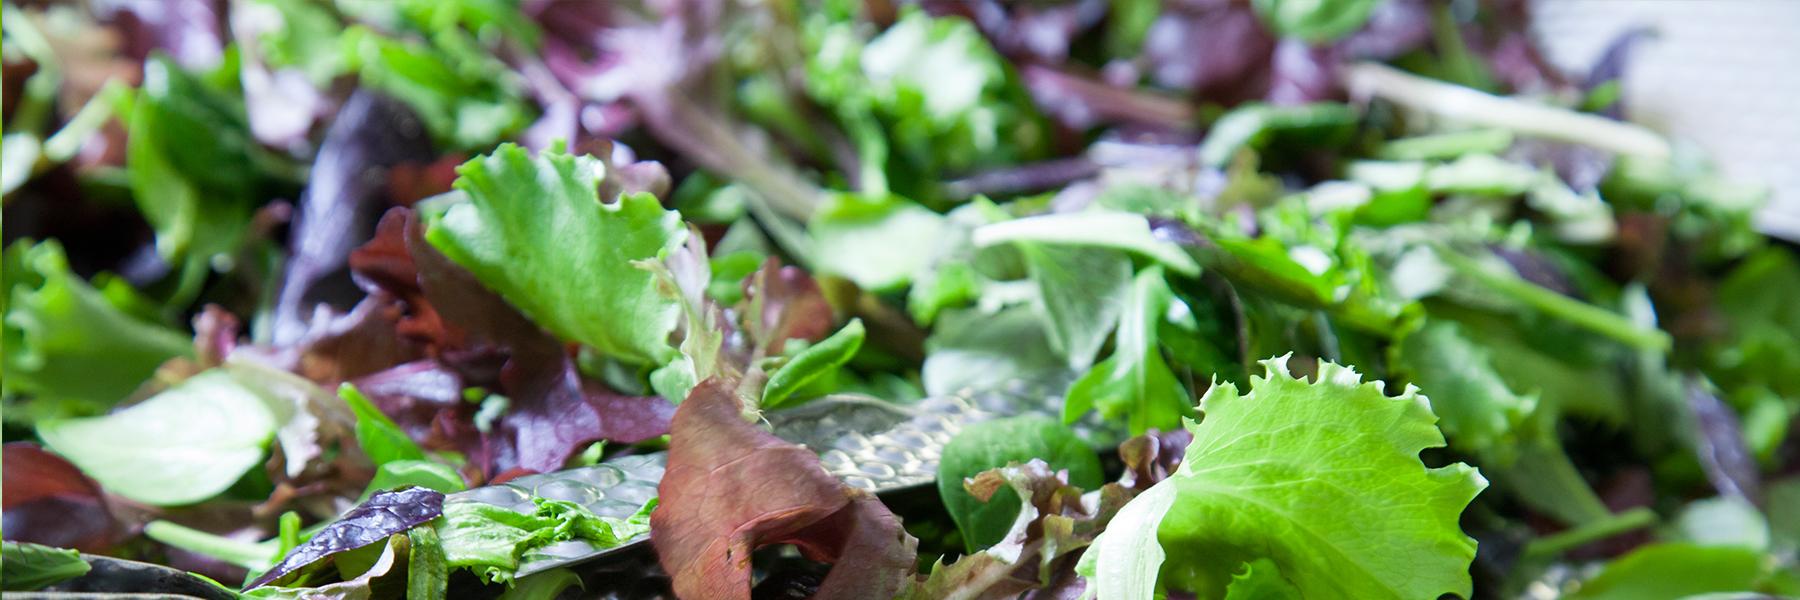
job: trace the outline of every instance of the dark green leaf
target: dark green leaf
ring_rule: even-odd
[[[409,544],[407,591],[407,600],[443,600],[447,594],[449,568],[435,522],[427,522],[408,531]]]
[[[837,332],[824,340],[805,349],[784,364],[770,375],[762,396],[762,409],[773,409],[788,405],[790,397],[810,383],[834,372],[848,362],[862,346],[865,330],[860,319],[853,319]]]
[[[1062,415],[1065,422],[1072,422],[1091,410],[1097,409],[1108,419],[1125,418],[1133,435],[1140,434],[1151,428],[1166,430],[1179,426],[1181,417],[1190,411],[1191,399],[1164,359],[1157,338],[1157,329],[1173,297],[1160,268],[1152,267],[1137,275],[1127,296],[1116,335],[1113,354],[1101,362],[1069,388]]]
[[[1044,460],[1052,470],[1068,470],[1068,484],[1083,489],[1098,489],[1104,477],[1096,451],[1065,426],[1045,416],[1020,416],[981,422],[968,426],[946,445],[939,463],[937,481],[939,495],[951,517],[962,531],[966,548],[971,554],[1001,541],[1013,525],[1021,505],[1018,493],[1004,487],[985,503],[974,498],[964,486],[965,480],[988,470],[1036,459]]]

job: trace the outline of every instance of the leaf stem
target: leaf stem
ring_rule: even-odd
[[[1647,507],[1638,507],[1611,516],[1603,520],[1597,521],[1531,541],[1522,552],[1526,558],[1550,558],[1581,546],[1651,525],[1657,520],[1656,514]]]
[[[194,529],[170,521],[156,520],[145,525],[144,534],[151,539],[173,547],[208,556],[255,571],[268,568],[278,557],[275,547],[262,543],[245,542]]]
[[[1665,352],[1673,345],[1667,332],[1640,327],[1619,314],[1573,299],[1510,274],[1501,274],[1488,269],[1475,260],[1446,247],[1436,246],[1436,254],[1460,274],[1467,276],[1497,292],[1517,300],[1545,313],[1638,349]]]

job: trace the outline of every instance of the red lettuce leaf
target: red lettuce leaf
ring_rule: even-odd
[[[831,307],[816,281],[802,269],[792,266],[781,266],[776,258],[770,256],[761,267],[742,282],[746,306],[740,310],[747,321],[760,316],[760,320],[745,329],[758,339],[753,342],[762,347],[766,355],[779,355],[788,339],[802,339],[812,343],[822,340],[834,330],[834,315]]]
[[[750,596],[752,550],[769,545],[793,544],[807,559],[835,564],[818,587],[816,598],[892,598],[913,571],[916,541],[901,529],[898,519],[870,493],[849,488],[826,473],[811,450],[782,440],[746,421],[732,380],[713,378],[699,384],[675,413],[668,468],[659,488],[661,502],[652,516],[652,541],[679,597],[747,600]]]
[[[383,203],[386,168],[401,162],[423,162],[432,159],[430,140],[421,122],[404,104],[366,91],[354,93],[333,120],[311,169],[308,184],[301,197],[289,242],[291,252],[273,314],[270,334],[277,346],[297,342],[305,333],[308,320],[318,304],[327,303],[342,309],[354,300],[356,291],[345,268],[351,252],[373,232]]]
[[[459,449],[488,476],[516,469],[543,472],[559,470],[571,455],[598,440],[632,443],[666,434],[675,408],[662,398],[621,395],[581,377],[567,348],[423,240],[420,223],[411,209],[394,207],[381,221],[375,238],[352,254],[350,262],[372,297],[389,294],[401,298],[406,310],[394,320],[394,332],[423,343],[434,360],[392,370],[363,381],[365,393],[423,445]],[[505,395],[512,403],[490,432],[479,432],[473,425],[473,406],[460,400],[462,387],[481,386]]]
[[[0,511],[4,516],[4,536],[6,540],[28,542],[63,548],[73,548],[88,552],[102,552],[112,547],[119,539],[119,531],[98,486],[67,461],[30,443],[14,442],[5,444],[0,472],[4,494],[0,502]]]

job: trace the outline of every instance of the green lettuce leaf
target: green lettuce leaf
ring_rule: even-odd
[[[599,549],[615,547],[649,532],[649,517],[658,502],[653,499],[635,514],[625,519],[601,517],[574,503],[534,497],[535,509],[532,513],[522,513],[478,501],[453,501],[445,503],[442,523],[437,524],[448,568],[470,568],[489,582],[511,582],[523,556],[529,552],[556,542],[580,539]]]
[[[654,196],[628,193],[613,205],[600,202],[597,189],[606,167],[598,158],[551,150],[534,157],[517,145],[507,144],[460,167],[456,186],[467,198],[426,213],[427,241],[541,326],[567,340],[581,342],[610,355],[640,363],[664,364],[676,354],[668,339],[681,312],[677,300],[657,293],[652,273],[633,263],[661,258],[684,240],[679,213],[663,209]]]
[[[61,245],[52,239],[36,244],[21,239],[6,250],[0,272],[0,293],[5,294],[4,323],[4,360],[0,362],[1,384],[7,397],[30,396],[32,401],[6,404],[5,419],[28,424],[39,419],[97,415],[130,395],[167,359],[191,354],[192,339],[154,318],[150,302],[120,280],[102,276],[93,285],[71,272]]]
[[[1082,562],[1100,598],[1149,598],[1157,588],[1194,590],[1203,598],[1222,598],[1242,565],[1265,558],[1305,597],[1384,598],[1433,598],[1443,594],[1469,595],[1475,543],[1457,525],[1462,510],[1487,484],[1474,468],[1461,464],[1429,469],[1420,462],[1418,452],[1445,444],[1426,398],[1411,387],[1397,397],[1386,396],[1380,381],[1364,383],[1354,370],[1321,360],[1314,384],[1289,374],[1287,356],[1264,361],[1268,374],[1252,378],[1252,392],[1244,396],[1231,384],[1215,384],[1200,402],[1205,419],[1189,427],[1195,436],[1178,471],[1128,504]]]

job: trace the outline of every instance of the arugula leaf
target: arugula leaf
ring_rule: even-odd
[[[423,450],[396,424],[350,383],[343,383],[339,389],[339,395],[356,417],[355,434],[359,446],[378,469],[394,461],[422,461],[425,457]]]
[[[1096,407],[1108,420],[1125,415],[1134,436],[1152,428],[1167,430],[1175,427],[1187,411],[1190,397],[1164,359],[1157,338],[1158,327],[1173,298],[1160,267],[1150,267],[1137,275],[1127,296],[1115,340],[1115,351],[1072,385],[1067,392],[1063,410],[1063,421],[1072,422]]]
[[[95,415],[124,400],[167,359],[192,354],[191,339],[149,316],[151,303],[120,280],[105,276],[96,279],[97,287],[71,272],[61,244],[51,239],[35,244],[23,239],[6,249],[0,273],[0,294],[5,294],[3,379],[0,383],[9,399],[5,411],[8,422],[32,423],[38,419]],[[31,402],[12,403],[9,398],[23,393],[33,397]]]
[[[9,540],[0,545],[0,579],[6,591],[35,591],[50,585],[86,574],[91,568],[78,551]]]
[[[862,346],[865,330],[860,319],[853,319],[837,332],[824,340],[805,349],[782,365],[771,374],[762,394],[761,409],[770,410],[789,405],[788,399],[809,384],[834,372],[848,362]]]
[[[1475,344],[1463,334],[1461,327],[1450,321],[1429,320],[1417,330],[1407,334],[1394,347],[1394,361],[1408,372],[1410,382],[1431,392],[1433,413],[1440,418],[1439,426],[1456,449],[1473,452],[1497,452],[1490,457],[1501,463],[1511,462],[1500,453],[1519,444],[1519,431],[1537,409],[1537,398],[1514,393],[1492,369],[1494,359],[1487,348]]]
[[[221,369],[198,374],[141,403],[106,416],[41,422],[37,431],[48,447],[65,457],[109,491],[151,505],[179,505],[200,501],[219,494],[263,461],[265,450],[279,425],[269,406],[276,401],[265,397],[264,392],[237,379]]]
[[[1385,396],[1381,382],[1363,383],[1356,371],[1320,360],[1314,384],[1289,374],[1288,356],[1263,361],[1268,374],[1252,378],[1252,392],[1242,396],[1233,384],[1215,384],[1201,401],[1202,421],[1189,427],[1195,436],[1178,471],[1128,504],[1082,562],[1101,598],[1149,598],[1156,588],[1158,564],[1163,588],[1192,590],[1204,597],[1222,597],[1238,566],[1263,557],[1272,562],[1285,580],[1307,597],[1408,598],[1470,593],[1469,565],[1476,546],[1458,527],[1459,514],[1486,483],[1473,468],[1462,464],[1425,469],[1417,453],[1444,443],[1426,399],[1411,387],[1398,397]]]
[[[1053,347],[1063,354],[1072,370],[1085,370],[1091,365],[1120,316],[1133,279],[1130,258],[1121,252],[1102,249],[1021,243],[1016,245],[1025,258],[1032,280],[1037,283],[1045,327]]]
[[[597,187],[604,174],[604,163],[591,156],[573,156],[554,148],[532,158],[523,147],[507,144],[460,167],[456,187],[466,198],[425,214],[427,241],[535,322],[565,339],[582,342],[613,356],[643,363],[664,364],[675,355],[667,340],[681,311],[677,302],[656,292],[653,274],[632,263],[660,258],[680,244],[684,233],[677,213],[663,209],[649,194],[626,194],[615,204],[602,204]]]
[[[1454,321],[1428,320],[1417,330],[1406,334],[1392,349],[1392,361],[1397,371],[1405,373],[1409,383],[1432,392],[1432,411],[1441,418],[1440,425],[1454,449],[1476,455],[1502,489],[1523,503],[1573,526],[1610,517],[1611,512],[1575,469],[1556,436],[1554,424],[1559,408],[1541,403],[1536,396],[1516,394],[1495,366],[1502,362],[1491,353],[1504,347],[1478,345]]]
[[[1020,497],[1010,490],[1003,490],[984,503],[972,496],[965,486],[965,481],[985,471],[1037,459],[1043,460],[1052,469],[1068,470],[1068,484],[1084,489],[1097,489],[1103,481],[1103,471],[1093,448],[1060,423],[1043,416],[1025,415],[975,423],[965,428],[945,445],[938,467],[937,484],[940,499],[961,531],[966,549],[971,553],[1001,542],[1012,527],[1020,508]]]

